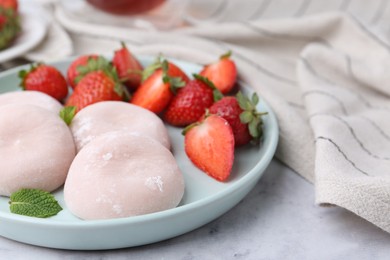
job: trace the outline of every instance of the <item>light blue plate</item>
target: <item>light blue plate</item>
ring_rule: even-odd
[[[68,211],[63,199],[62,187],[54,195],[64,209],[56,216],[46,219],[33,218],[9,213],[8,197],[0,197],[0,235],[18,241],[30,244],[53,248],[84,250],[93,250],[112,249],[136,246],[160,241],[180,235],[195,229],[217,218],[237,204],[254,187],[273,157],[278,141],[278,128],[276,118],[270,107],[261,100],[258,109],[262,111],[267,111],[268,115],[264,117],[264,141],[261,146],[247,145],[236,150],[234,166],[229,181],[225,183],[218,182],[196,168],[186,156],[183,143],[184,138],[181,134],[181,129],[167,126],[172,142],[172,150],[181,170],[184,174],[186,187],[184,196],[179,206],[173,209],[145,215],[119,219],[87,221],[78,219]],[[19,81],[17,72],[30,66],[22,66],[0,74],[0,93],[17,90]],[[171,59],[189,75],[200,71],[201,66],[190,63]],[[73,58],[52,64],[64,73],[69,65]],[[141,62],[145,65],[153,61],[152,57],[140,57]],[[249,88],[243,87],[243,91],[246,95],[251,93]]]

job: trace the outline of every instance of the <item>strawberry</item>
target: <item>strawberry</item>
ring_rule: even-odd
[[[140,106],[157,114],[162,112],[167,106],[173,97],[177,88],[184,86],[189,79],[181,69],[172,63],[165,60],[161,62],[159,61],[153,64],[144,70],[144,78],[146,78],[135,92],[130,103]]]
[[[2,30],[5,26],[7,22],[8,19],[7,16],[0,14],[0,30]]]
[[[224,119],[216,115],[209,115],[201,122],[194,123],[186,128],[183,132],[185,135],[185,151],[190,160],[200,169],[212,177],[219,181],[226,181],[230,175],[234,159],[234,138],[232,130],[228,122]]]
[[[130,52],[127,48],[123,42],[122,44],[122,48],[115,51],[114,56],[112,61],[113,65],[116,69],[120,80],[130,89],[128,90],[134,90],[141,84],[143,67],[139,62]]]
[[[81,79],[74,90],[72,94],[66,102],[66,106],[75,106],[77,112],[89,105],[95,103],[102,101],[117,100],[122,100],[123,92],[123,88],[117,79],[117,77],[112,74],[116,71],[98,70],[99,71],[93,71],[89,73]]]
[[[206,65],[200,73],[200,75],[205,77],[209,79],[223,94],[229,93],[235,85],[237,74],[236,66],[233,60],[230,59],[231,51],[221,56],[217,62],[210,64]]]
[[[25,90],[31,90],[40,91],[47,94],[60,101],[66,97],[68,93],[68,88],[67,83],[63,75],[54,67],[40,63],[31,67],[29,71],[23,70],[19,72],[19,76],[21,80],[20,86]]]
[[[7,8],[7,9],[9,8],[13,10],[15,12],[17,12],[18,8],[18,1],[16,0],[0,0],[0,7]]]
[[[240,115],[243,111],[240,107],[238,103],[236,98],[231,96],[223,98],[217,102],[212,105],[209,110],[210,114],[215,114],[220,116],[227,120],[232,128],[233,133],[235,141],[235,146],[245,145],[243,144],[249,143],[252,138],[249,132],[248,125],[241,122]]]
[[[222,117],[228,121],[232,129],[234,136],[235,142],[235,146],[245,145],[251,141],[258,142],[262,135],[262,124],[263,124],[261,116],[268,113],[261,113],[257,112],[256,107],[258,101],[258,97],[256,93],[254,93],[251,101],[240,92],[237,94],[237,98],[232,96],[222,98],[222,99],[212,105],[209,109],[209,113],[218,115]]]
[[[72,62],[68,68],[67,73],[67,79],[70,86],[74,89],[77,84],[76,82],[76,78],[78,77],[80,73],[79,71],[79,67],[86,66],[87,66],[89,60],[93,59],[96,60],[98,59],[98,55],[92,54],[90,55],[84,55],[79,57]]]
[[[164,115],[164,120],[170,124],[176,126],[186,126],[195,122],[205,113],[206,109],[210,107],[215,101],[221,98],[222,94],[215,87],[212,83],[205,78],[196,74],[194,74],[195,79],[188,82],[183,88],[179,89],[177,95],[173,97],[173,98],[166,111]]]
[[[4,3],[4,6],[1,5],[1,0],[0,1],[0,50],[5,48],[9,46],[14,40],[20,32],[21,30],[20,20],[17,11],[11,6],[7,6],[7,3]]]

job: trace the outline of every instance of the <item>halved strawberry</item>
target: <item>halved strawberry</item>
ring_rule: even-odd
[[[236,66],[234,61],[230,59],[231,51],[221,56],[217,62],[210,64],[206,65],[199,74],[207,78],[224,94],[229,93],[233,88],[236,81],[237,75],[237,71]]]
[[[179,89],[176,96],[174,96],[167,109],[164,115],[164,120],[168,123],[175,126],[186,126],[195,122],[205,113],[206,109],[210,107],[214,102],[222,98],[222,95],[218,89],[208,80],[200,75],[194,74],[195,79],[188,82],[183,88]]]
[[[185,135],[185,151],[190,160],[200,169],[212,177],[219,181],[226,181],[230,175],[234,159],[234,138],[232,130],[228,122],[224,119],[216,115],[209,115],[201,122],[196,123],[187,127],[183,132]]]
[[[134,90],[138,88],[141,83],[142,79],[142,74],[143,68],[139,61],[134,57],[122,41],[122,48],[115,51],[114,56],[112,61],[113,65],[116,69],[120,80],[130,89],[128,90]]]
[[[72,62],[68,68],[67,73],[67,79],[69,84],[73,89],[77,85],[76,80],[80,73],[78,68],[82,66],[86,66],[87,65],[89,60],[93,59],[94,60],[98,59],[99,56],[94,54],[89,54],[91,55],[84,55],[79,57]]]
[[[246,144],[252,141],[256,143],[259,141],[262,135],[262,126],[263,122],[261,116],[262,116],[268,113],[264,112],[259,112],[256,110],[256,106],[259,100],[257,95],[258,94],[254,93],[251,100],[243,95],[240,91],[237,95],[237,98],[232,96],[225,97],[220,100],[212,105],[209,109],[209,113],[218,115],[222,117],[227,120],[232,128],[235,140],[235,145],[238,146]]]
[[[157,114],[162,112],[167,106],[173,97],[177,88],[184,86],[189,79],[185,73],[178,67],[172,63],[165,60],[154,64],[144,70],[146,78],[140,86],[134,93],[131,100],[131,103],[140,106]]]
[[[18,73],[21,80],[20,86],[25,90],[31,90],[40,91],[47,94],[60,101],[66,97],[68,93],[68,88],[67,83],[64,77],[59,70],[52,66],[47,65],[42,63],[40,63],[31,66],[30,70],[22,70]]]

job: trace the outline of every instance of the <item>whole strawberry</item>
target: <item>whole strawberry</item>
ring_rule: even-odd
[[[258,142],[262,135],[262,126],[263,122],[261,117],[267,113],[260,113],[256,110],[256,106],[258,103],[258,97],[256,93],[254,93],[251,100],[246,97],[240,92],[237,94],[237,98],[232,96],[225,97],[220,100],[212,105],[209,109],[209,113],[218,115],[222,117],[227,120],[231,127],[233,132],[236,146],[244,145],[251,141]]]
[[[82,73],[84,69],[85,70],[88,70],[81,68],[87,66],[89,61],[92,60],[96,60],[100,57],[99,56],[94,54],[89,54],[91,55],[86,55],[80,56],[72,62],[68,68],[67,73],[67,79],[70,86],[74,89],[77,84],[76,79],[81,79],[79,78],[78,78],[80,74],[80,69]]]
[[[31,90],[40,91],[47,94],[60,101],[66,97],[68,93],[68,88],[67,83],[63,75],[55,67],[49,66],[45,64],[40,63],[31,67],[29,71],[23,70],[19,72],[19,76],[21,80],[20,86],[25,90]]]
[[[236,66],[234,60],[230,59],[231,53],[229,50],[229,52],[221,56],[219,60],[213,63],[206,65],[199,74],[207,78],[212,82],[213,82],[217,89],[218,89],[224,94],[229,93],[233,88],[236,82],[237,72]]]
[[[195,122],[199,120],[201,116],[205,113],[206,109],[210,107],[214,102],[222,97],[222,95],[215,87],[212,83],[205,78],[199,75],[195,74],[194,76],[195,78],[187,83],[183,88],[179,89],[176,96],[174,96],[165,113],[163,117],[165,122],[175,126],[186,126]]]
[[[232,168],[234,160],[234,138],[232,130],[227,121],[221,117],[216,115],[206,115],[203,121],[195,123],[187,127],[183,132],[185,136],[185,151],[190,160],[200,169],[212,177],[219,181],[225,181],[229,178]]]
[[[141,83],[142,79],[142,74],[143,68],[137,59],[133,56],[124,43],[122,43],[122,48],[115,51],[114,56],[112,61],[113,65],[116,69],[120,80],[130,89],[128,90],[134,90],[138,88]]]
[[[163,61],[158,61],[145,69],[143,76],[144,80],[137,90],[135,91],[130,103],[134,104],[149,110],[157,114],[161,113],[168,105],[172,99],[177,88],[183,87],[189,79],[185,73],[178,67],[174,64],[165,60]]]
[[[123,91],[123,86],[119,82],[116,77],[112,75],[112,72],[100,70],[98,71],[94,71],[89,73],[81,79],[74,90],[72,94],[66,102],[66,106],[72,106],[76,107],[76,112],[80,111],[80,110],[89,105],[102,101],[118,100],[118,101],[123,99],[124,92]]]

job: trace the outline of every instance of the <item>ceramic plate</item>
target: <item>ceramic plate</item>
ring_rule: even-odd
[[[217,218],[237,204],[254,187],[273,157],[278,142],[278,128],[276,118],[270,107],[261,100],[258,109],[262,111],[267,111],[268,115],[264,117],[264,141],[261,146],[248,145],[235,150],[235,160],[230,180],[224,183],[216,181],[195,167],[185,155],[183,143],[184,138],[181,134],[181,129],[167,126],[172,142],[172,150],[185,178],[186,190],[183,198],[179,206],[173,209],[145,215],[120,219],[85,221],[79,219],[72,215],[67,209],[63,199],[62,188],[55,192],[55,196],[64,209],[56,216],[45,219],[34,218],[9,213],[8,197],[0,197],[0,235],[18,241],[30,244],[53,248],[87,250],[95,250],[121,248],[142,245],[160,241],[180,235],[195,229]],[[0,74],[0,92],[16,91],[18,83],[17,72],[21,69],[29,66],[25,66],[7,71]],[[189,74],[200,71],[201,66],[191,63],[170,59]],[[64,73],[73,58],[52,64]],[[141,56],[140,59],[144,65],[152,62],[154,58]],[[251,92],[250,88],[243,86],[243,90],[247,95]]]
[[[20,12],[21,24],[22,30],[19,35],[14,42],[10,46],[5,49],[0,51],[0,62],[4,62],[20,56],[24,54],[38,45],[43,39],[46,33],[47,29],[47,25],[44,19],[40,17],[38,12],[34,12],[34,10],[28,9],[21,9]]]

